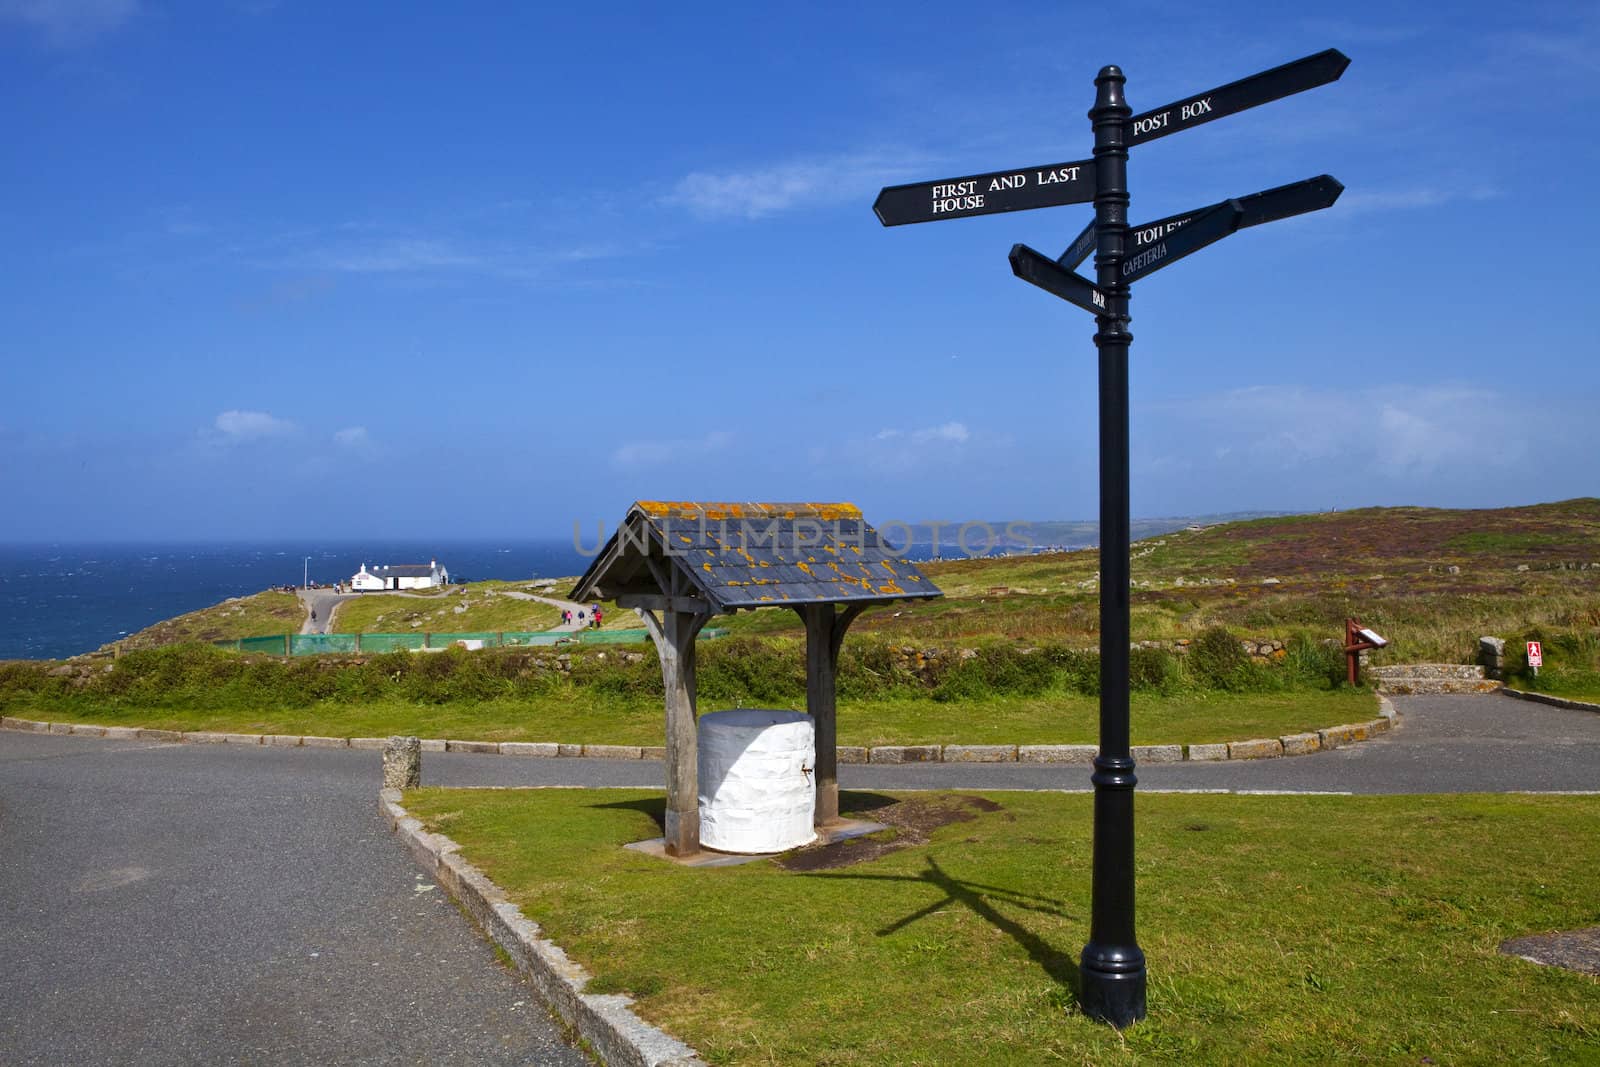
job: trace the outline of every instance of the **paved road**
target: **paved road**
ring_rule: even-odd
[[[177,745],[0,732],[0,1063],[326,1062],[583,1062],[560,1042],[529,987],[495,963],[491,951],[394,842],[374,810],[380,757],[354,750]],[[1312,756],[1241,763],[1146,765],[1138,771],[1142,788],[1331,791],[1377,793],[1600,790],[1600,716],[1492,696],[1396,698],[1402,725],[1377,741]],[[429,753],[423,761],[427,784],[661,786],[662,766],[651,761],[547,760]],[[841,784],[851,788],[1088,789],[1086,767],[1010,765],[845,766]]]
[[[361,594],[340,594],[328,589],[314,589],[312,590],[299,590],[298,594],[307,613],[300,634],[329,634],[337,604]]]
[[[495,595],[503,596],[515,599],[540,602],[556,608],[560,611],[569,611],[571,615],[570,621],[557,623],[548,630],[555,631],[573,632],[589,628],[593,609],[593,604],[583,604],[558,598],[518,591],[501,589],[490,591]],[[581,611],[583,617],[581,621],[579,617]]]
[[[0,1061],[6,1064],[361,1063],[584,1064],[586,1059],[563,1042],[531,987],[496,962],[492,950],[395,842],[375,811],[380,757],[371,752],[255,749],[127,743],[0,732]]]

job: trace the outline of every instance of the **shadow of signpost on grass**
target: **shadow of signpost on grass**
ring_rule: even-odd
[[[920,882],[933,886],[944,894],[943,898],[878,930],[878,937],[889,936],[924,918],[957,904],[963,905],[996,929],[1010,937],[1054,980],[1068,987],[1076,995],[1079,990],[1079,971],[1073,956],[1059,950],[1020,923],[1004,915],[995,907],[995,903],[1065,919],[1077,918],[1060,909],[1062,901],[1016,890],[958,879],[947,873],[933,856],[927,856],[925,871],[919,875],[855,874],[816,874],[809,877],[887,882]]]
[[[1017,943],[1051,978],[1078,996],[1081,981],[1075,959],[999,909],[1003,906],[1071,921],[1080,918],[1063,910],[1062,900],[1000,886],[961,879],[947,873],[932,854],[925,857],[926,869],[918,874],[841,873],[837,868],[859,864],[906,848],[926,844],[926,833],[936,826],[969,820],[980,814],[1000,811],[1000,805],[980,797],[957,795],[944,798],[899,798],[871,792],[853,791],[841,795],[842,814],[875,813],[889,823],[893,832],[792,851],[781,856],[726,856],[721,862],[740,864],[762,859],[773,859],[776,869],[808,879],[927,884],[943,894],[936,901],[875,931],[884,938],[951,906],[962,905]],[[592,804],[592,808],[637,812],[662,825],[665,800],[654,797]]]

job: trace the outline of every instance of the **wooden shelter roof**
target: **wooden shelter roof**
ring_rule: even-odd
[[[624,521],[581,578],[571,595],[573,600],[613,600],[641,596],[686,596],[703,605],[698,609],[720,614],[746,608],[832,602],[871,603],[942,596],[942,592],[910,562],[901,558],[863,518],[858,508],[849,503],[723,503],[639,501],[632,505]],[[673,571],[680,576],[676,585],[670,578]]]

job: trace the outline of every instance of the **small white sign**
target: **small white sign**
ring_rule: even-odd
[[[1527,644],[1527,660],[1530,667],[1538,667],[1542,666],[1542,649],[1540,641],[1529,641]]]

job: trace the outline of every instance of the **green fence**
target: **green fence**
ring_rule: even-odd
[[[537,632],[433,632],[334,634],[297,634],[242,638],[213,642],[217,646],[235,651],[286,656],[298,656],[336,653],[347,654],[404,651],[442,650],[463,641],[481,642],[481,647],[526,647],[568,644],[599,645],[647,644],[650,638],[643,629],[618,630],[547,631]],[[713,639],[727,635],[724,629],[708,628],[700,632],[701,639]]]

